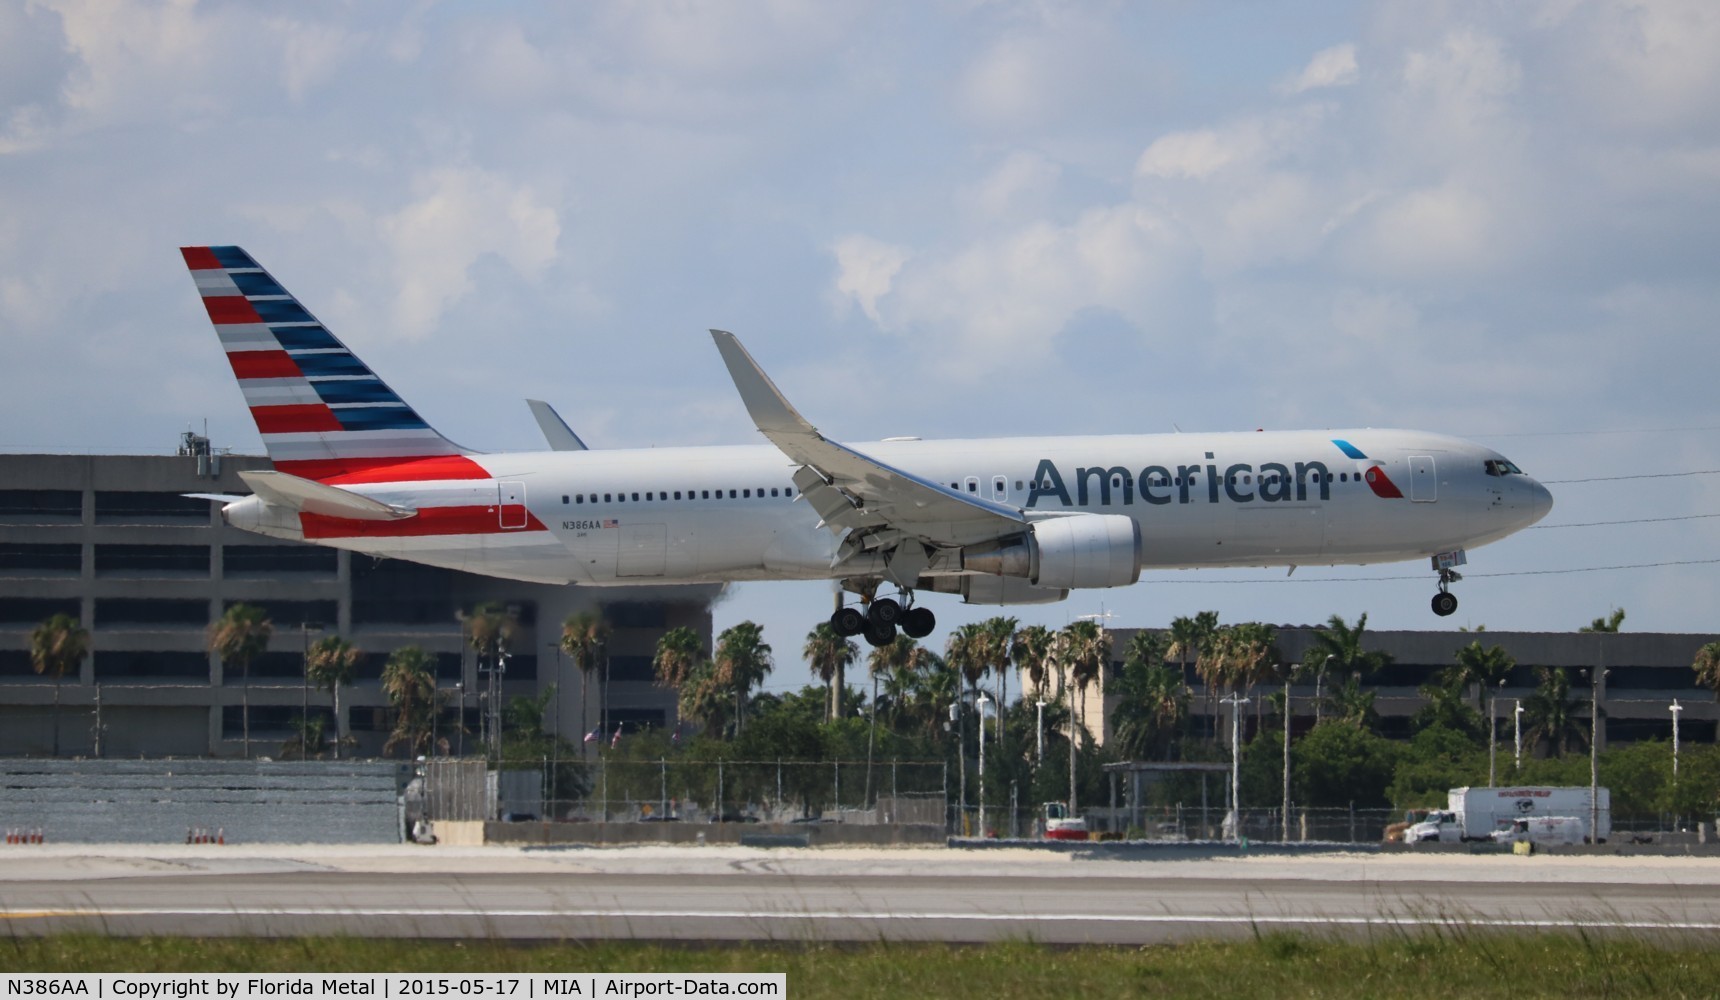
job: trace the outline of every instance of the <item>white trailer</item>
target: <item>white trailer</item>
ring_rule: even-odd
[[[1497,843],[1527,842],[1538,846],[1547,845],[1571,845],[1584,843],[1589,822],[1587,817],[1557,816],[1531,816],[1512,820],[1506,828],[1496,831],[1491,838]]]
[[[1443,842],[1448,843],[1491,839],[1496,831],[1510,828],[1515,819],[1551,816],[1578,818],[1583,823],[1583,835],[1587,837],[1591,812],[1589,788],[1582,786],[1510,786],[1506,787],[1467,787],[1450,789],[1447,809],[1431,811],[1426,821],[1411,826],[1404,836],[1407,843]],[[1600,788],[1598,792],[1597,841],[1605,841],[1610,834],[1610,796],[1608,788]]]

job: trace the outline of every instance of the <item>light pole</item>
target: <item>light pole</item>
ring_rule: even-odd
[[[456,688],[458,703],[457,738],[458,746],[457,755],[463,758],[464,716],[464,697],[465,691],[463,681],[456,681]]]
[[[1322,691],[1324,674],[1336,656],[1328,654],[1325,658],[1318,670],[1316,678],[1315,706],[1316,720],[1316,727],[1320,724],[1322,715],[1323,701]]]
[[[1044,729],[1043,720],[1043,711],[1047,703],[1043,700],[1036,700],[1036,748],[1035,763],[1036,767],[1042,762]]]
[[[1489,698],[1489,787],[1496,787],[1496,758],[1497,728],[1496,719],[1497,695]],[[1505,680],[1501,679],[1498,684],[1502,688]]]
[[[1240,725],[1240,706],[1247,703],[1250,699],[1233,694],[1221,699],[1219,703],[1233,706],[1231,790],[1232,841],[1240,841],[1239,774]]]
[[[957,750],[959,777],[958,787],[959,791],[958,830],[965,834],[966,826],[966,778],[965,755],[965,724],[961,712],[961,702],[959,697],[949,708],[950,723],[955,727],[958,739]]]
[[[1672,719],[1672,767],[1673,809],[1675,826],[1678,812],[1677,806],[1678,760],[1680,742],[1679,735],[1679,720],[1683,708],[1675,698],[1669,707]]]
[[[985,720],[986,708],[992,701],[982,691],[976,700],[976,712],[978,724],[978,802],[979,836],[983,838],[986,834],[986,808],[985,769]]]
[[[1290,838],[1290,814],[1291,800],[1290,793],[1291,771],[1291,729],[1293,714],[1291,710],[1291,682],[1293,671],[1288,665],[1275,665],[1275,669],[1282,670],[1284,675],[1284,731],[1282,809],[1281,822],[1281,842],[1287,843]]]
[[[1514,711],[1514,770],[1520,772],[1521,766],[1522,738],[1522,718],[1524,711],[1520,699],[1516,699]]]
[[[1590,746],[1591,768],[1591,798],[1589,838],[1591,843],[1599,843],[1598,828],[1598,744],[1600,732],[1599,719],[1601,713],[1599,698],[1603,679],[1609,671],[1598,664],[1591,676],[1591,735]],[[1600,639],[1597,635],[1597,661],[1602,660]]]

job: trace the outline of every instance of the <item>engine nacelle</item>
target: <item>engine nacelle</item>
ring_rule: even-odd
[[[1036,587],[1024,579],[999,576],[966,575],[921,578],[921,588],[939,592],[960,594],[964,603],[971,605],[1018,605],[1055,603],[1066,599],[1070,591]]]
[[[1012,540],[964,549],[962,566],[966,570],[1004,578],[1023,579],[1036,588],[1059,590],[1128,586],[1137,582],[1142,568],[1139,525],[1130,517],[1119,515],[1080,514],[1033,521],[1027,534]]]

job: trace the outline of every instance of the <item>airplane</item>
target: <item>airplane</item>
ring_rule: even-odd
[[[608,586],[830,579],[840,583],[830,624],[843,636],[862,636],[873,646],[933,632],[936,616],[916,595],[950,593],[973,605],[1023,605],[1062,601],[1074,590],[1133,586],[1146,569],[1355,565],[1428,558],[1438,583],[1431,610],[1448,617],[1468,549],[1505,538],[1547,516],[1550,492],[1498,452],[1454,436],[1408,430],[1200,433],[939,440],[896,438],[851,445],[827,439],[793,406],[731,332],[710,333],[749,415],[769,444],[612,450],[588,448],[546,403],[530,401],[550,451],[485,453],[457,445],[436,431],[240,247],[181,248],[274,468],[241,473],[250,496],[208,494],[231,525],[260,534],[510,579],[542,583]]]

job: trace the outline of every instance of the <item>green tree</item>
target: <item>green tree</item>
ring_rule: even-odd
[[[340,689],[351,684],[363,655],[362,651],[349,641],[337,635],[327,635],[311,645],[304,658],[307,677],[314,686],[331,694],[332,713],[335,722],[334,755],[339,760],[342,748],[348,737],[344,730],[340,697]]]
[[[209,649],[225,664],[234,664],[239,667],[243,678],[242,707],[242,724],[244,755],[248,760],[250,753],[249,714],[249,664],[265,651],[273,631],[273,625],[263,608],[243,603],[237,603],[227,608],[220,619],[209,626],[207,636]]]
[[[717,681],[733,695],[735,706],[735,728],[737,735],[743,731],[746,719],[746,704],[754,687],[758,687],[773,669],[772,648],[762,640],[762,628],[754,622],[744,621],[721,632],[713,660]]]
[[[994,677],[997,719],[1001,720],[1007,703],[1007,675],[1011,661],[1011,644],[1018,627],[1018,619],[1011,617],[998,616],[988,619],[981,624],[983,638],[980,647],[982,655]],[[1000,721],[997,728],[997,744],[1000,760],[1006,753],[1004,728]]]
[[[1163,663],[1163,644],[1131,641],[1117,685],[1117,703],[1111,717],[1117,748],[1124,758],[1138,760],[1168,760],[1188,707],[1188,692],[1177,672]],[[1137,632],[1135,641],[1150,633]]]
[[[408,757],[428,752],[432,738],[433,714],[436,710],[437,693],[433,670],[434,658],[420,647],[408,646],[396,650],[389,658],[382,673],[382,689],[393,710],[395,723],[383,750],[384,755],[391,755],[398,749],[404,749]]]
[[[1390,806],[1389,792],[1400,751],[1396,744],[1362,728],[1339,721],[1328,721],[1317,726],[1293,746],[1293,787],[1299,789],[1294,799],[1315,808],[1343,807],[1352,803],[1361,809]]]
[[[490,728],[487,738],[499,755],[501,743],[499,719],[501,706],[500,669],[505,655],[514,641],[518,625],[515,615],[502,605],[494,602],[482,602],[462,618],[462,625],[466,640],[475,653],[479,673],[488,673],[486,723]]]
[[[59,742],[61,684],[65,675],[78,669],[89,649],[90,636],[75,617],[63,614],[55,614],[36,627],[31,633],[30,656],[32,668],[36,674],[52,676],[54,683],[54,716],[52,742],[53,756],[58,757],[61,751]]]
[[[1627,613],[1621,608],[1615,608],[1608,616],[1595,618],[1589,625],[1578,629],[1579,633],[1618,633]]]
[[[608,644],[612,629],[599,613],[589,611],[571,614],[564,620],[559,645],[562,652],[569,657],[579,671],[581,680],[581,717],[580,724],[582,756],[588,756],[583,736],[591,731],[589,715],[589,685],[591,677],[608,663]],[[665,641],[681,642],[680,632],[693,639],[695,650],[697,642],[690,629],[680,628],[666,633],[658,643],[658,683],[662,683],[661,659]],[[602,705],[600,729],[607,730],[607,685],[603,684],[601,692]]]
[[[1167,655],[1178,660],[1182,675],[1186,679],[1191,664],[1199,664],[1207,654],[1217,634],[1219,617],[1217,611],[1202,611],[1191,617],[1179,617],[1172,620],[1169,630],[1170,644]],[[1204,691],[1207,717],[1216,716],[1216,699],[1219,693],[1210,685],[1205,685]]]
[[[1334,614],[1329,618],[1326,626],[1315,629],[1312,643],[1303,658],[1304,668],[1311,674],[1323,670],[1327,676],[1340,683],[1349,679],[1364,679],[1391,663],[1393,657],[1382,652],[1363,649],[1363,640],[1366,628],[1367,616],[1364,612],[1353,627],[1349,626],[1343,617]]]
[[[1011,660],[1018,670],[1025,670],[1034,690],[1036,700],[1044,700],[1046,683],[1048,679],[1047,666],[1053,634],[1051,630],[1042,625],[1031,625],[1019,629],[1011,639],[1010,652]]]
[[[1717,699],[1720,699],[1720,642],[1710,642],[1699,648],[1692,662],[1692,667],[1698,683],[1715,691]]]
[[[802,654],[813,674],[823,681],[827,689],[826,721],[834,721],[843,717],[842,694],[845,683],[846,668],[858,659],[860,651],[856,643],[838,633],[829,621],[821,622],[806,636]]]
[[[1569,672],[1564,668],[1550,668],[1542,666],[1534,668],[1538,681],[1537,688],[1524,702],[1526,728],[1524,736],[1532,749],[1544,744],[1555,756],[1562,757],[1572,750],[1587,748],[1588,728],[1579,715],[1582,704],[1571,695]]]

